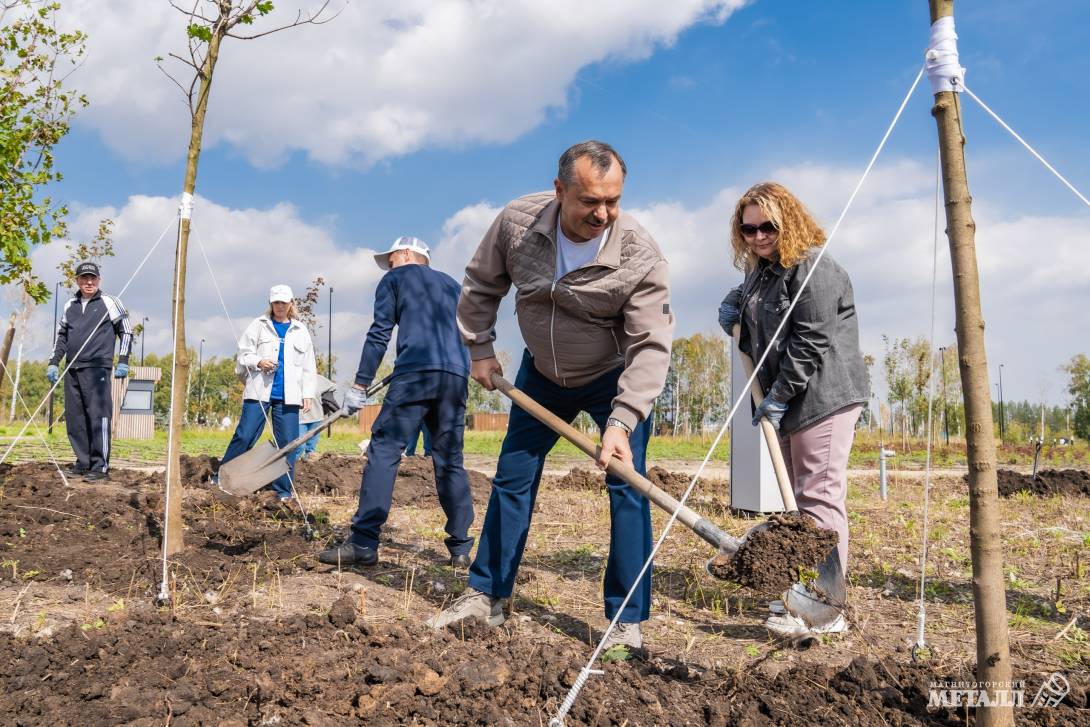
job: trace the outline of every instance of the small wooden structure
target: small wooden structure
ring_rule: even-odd
[[[470,429],[476,431],[506,431],[508,424],[508,419],[509,415],[505,413],[475,413],[470,416]]]
[[[381,409],[382,404],[367,404],[360,409],[359,414],[359,430],[361,434],[370,434],[373,425]]]
[[[161,369],[156,367],[132,366],[129,378],[112,380],[113,428],[112,436],[117,439],[151,439],[154,435],[154,422],[153,403],[154,389],[161,377]]]

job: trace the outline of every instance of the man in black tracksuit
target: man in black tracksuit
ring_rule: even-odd
[[[99,268],[94,262],[83,262],[75,269],[79,293],[66,303],[57,331],[56,344],[46,372],[52,384],[61,376],[58,365],[63,356],[68,365],[65,381],[65,416],[67,433],[77,461],[68,469],[71,474],[83,474],[85,482],[105,479],[108,474],[112,412],[110,370],[113,366],[115,336],[121,339],[118,363],[112,374],[117,378],[128,377],[128,363],[133,334],[127,311],[119,299],[101,292]]]

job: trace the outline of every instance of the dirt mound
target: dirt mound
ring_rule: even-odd
[[[577,467],[570,470],[567,474],[557,478],[552,478],[550,488],[555,489],[599,491],[605,489],[605,476],[603,472],[596,470],[591,470]]]
[[[33,464],[0,468],[0,483],[5,503],[0,510],[0,557],[11,568],[0,571],[0,577],[22,582],[30,579],[49,580],[64,572],[66,580],[112,592],[123,591],[130,597],[154,595],[160,582],[162,476],[115,469],[109,481],[92,485],[76,481],[67,488],[52,466]],[[187,489],[184,511],[186,550],[178,562],[185,574],[185,585],[197,593],[220,582],[232,571],[255,569],[254,578],[313,565],[298,556],[315,548],[304,538],[302,516],[267,492],[243,499],[220,496],[207,487]],[[318,511],[311,518],[323,518]]]
[[[1006,470],[997,470],[1000,497],[1011,497],[1019,492],[1024,491],[1041,496],[1049,496],[1058,495],[1090,497],[1090,473],[1080,470],[1069,469],[1065,470],[1049,470],[1039,471],[1036,479],[1029,475]]]
[[[410,504],[418,506],[439,506],[435,488],[435,478],[433,462],[430,457],[414,456],[401,459],[394,491],[394,504]],[[485,503],[491,494],[491,479],[482,473],[471,470],[466,470],[474,503]]]
[[[836,532],[818,528],[810,517],[775,516],[768,521],[769,527],[751,535],[733,557],[718,556],[709,563],[709,570],[713,576],[738,583],[764,594],[780,593],[800,579],[800,570],[811,570],[824,560],[829,552],[839,542]]]
[[[314,459],[314,455],[304,461],[297,461],[295,468],[295,485],[298,492],[307,494],[342,495],[357,495],[359,491],[363,466],[366,459],[360,456],[325,454]]]
[[[285,724],[336,725],[360,722],[371,724],[521,725],[546,723],[584,665],[585,647],[561,640],[546,641],[534,628],[488,629],[474,625],[436,633],[419,624],[371,624],[355,616],[347,599],[328,615],[312,613],[270,622],[242,617],[215,622],[187,623],[148,608],[124,620],[89,629],[71,628],[43,641],[26,641],[0,633],[0,722],[25,725],[66,724]],[[825,725],[829,724],[964,725],[967,721],[954,709],[927,707],[930,683],[938,678],[924,667],[858,659],[842,670],[816,664],[788,669],[771,679],[758,673],[707,671],[658,659],[610,663],[583,690],[569,715],[569,724]],[[1086,700],[1085,686],[1079,684],[1057,709],[1018,710],[1021,722],[1074,725]],[[968,678],[957,674],[942,681]]]
[[[206,455],[193,456],[182,454],[180,458],[181,479],[185,486],[190,487],[206,486],[214,473],[218,471],[220,462],[219,458]]]

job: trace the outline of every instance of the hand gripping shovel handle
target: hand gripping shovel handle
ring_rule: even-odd
[[[727,534],[713,523],[679,502],[641,475],[633,468],[617,459],[611,459],[606,469],[608,473],[619,477],[658,507],[671,514],[677,513],[677,519],[704,540],[718,549],[728,551],[737,550],[740,540]],[[568,424],[518,389],[497,373],[493,373],[491,379],[493,386],[507,396],[515,404],[594,459],[598,458],[600,449],[591,439]]]
[[[779,436],[777,431],[767,418],[761,417],[760,424],[773,466],[777,482],[785,510],[790,515],[798,512],[793,490],[779,443]],[[736,323],[733,329],[733,337],[738,355],[742,362],[747,379],[753,376],[754,368],[753,362],[749,355],[742,351],[738,345],[740,334],[740,326]],[[753,377],[751,391],[754,406],[760,406],[765,397],[758,379]]]
[[[342,407],[325,418],[315,427],[309,431],[302,434],[287,444],[280,448],[272,459],[278,459],[285,456],[310,439],[320,434],[320,432],[340,419],[347,415]],[[393,377],[392,373],[375,383],[366,389],[366,396],[371,397],[387,385]]]

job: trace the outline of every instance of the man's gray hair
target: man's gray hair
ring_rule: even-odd
[[[573,170],[576,160],[583,157],[588,157],[601,175],[607,174],[615,159],[620,166],[623,178],[627,173],[627,168],[622,158],[616,150],[607,143],[595,140],[588,140],[569,147],[560,157],[557,176],[561,183],[567,185],[573,183]]]

